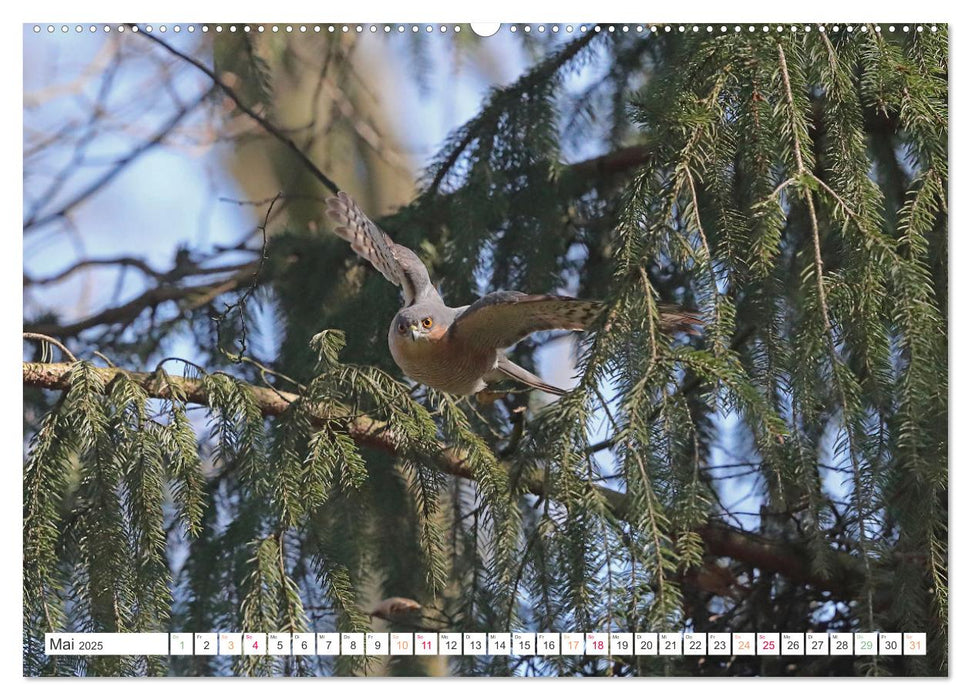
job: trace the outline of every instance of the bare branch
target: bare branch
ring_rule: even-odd
[[[142,36],[156,43],[172,54],[178,57],[196,68],[208,76],[218,88],[228,96],[236,105],[239,109],[262,126],[269,133],[289,149],[304,166],[328,189],[335,194],[339,193],[340,188],[316,166],[304,152],[278,127],[264,117],[258,114],[246,105],[229,86],[224,83],[212,70],[194,58],[176,49],[154,34],[141,31],[136,25],[131,25]]]
[[[258,227],[262,235],[262,246],[259,258],[253,273],[252,282],[234,303],[226,306],[225,310],[215,320],[217,327],[226,319],[233,310],[238,311],[241,327],[240,348],[238,353],[234,354],[228,353],[220,347],[221,351],[228,355],[234,361],[238,362],[240,356],[244,355],[247,349],[247,328],[243,318],[243,312],[246,302],[253,294],[258,286],[267,256],[268,237],[266,229],[275,204],[284,195],[280,191],[270,202],[263,221],[263,225]]]
[[[25,330],[63,337],[74,337],[85,330],[104,323],[132,322],[144,309],[152,308],[165,301],[182,299],[198,292],[220,287],[223,283],[182,288],[161,286],[147,291],[135,299],[121,306],[106,310],[77,322],[63,325],[53,324],[25,324]],[[81,268],[93,265],[106,265],[115,264],[135,267],[163,283],[170,283],[189,276],[243,271],[244,266],[232,265],[215,268],[177,268],[169,272],[158,272],[139,259],[127,257],[110,259],[97,259],[83,260],[48,278],[37,279],[24,275],[24,285],[42,285],[59,281]],[[564,175],[582,183],[593,178],[625,173],[643,163],[647,156],[647,148],[640,146],[632,146],[565,166]],[[280,200],[303,199],[318,200],[316,195],[278,194],[259,201],[224,200],[238,205],[261,206]],[[232,246],[217,249],[217,253],[246,250],[244,243],[255,233],[260,232],[281,209],[271,207],[272,214],[268,212],[262,227],[258,225]],[[257,270],[250,263],[246,268],[251,276]],[[244,285],[235,284],[219,292],[240,288]],[[250,289],[259,285],[259,279],[251,279]],[[187,308],[197,308],[205,304],[195,304]]]
[[[190,103],[182,106],[154,135],[116,162],[112,168],[84,189],[70,201],[54,212],[38,217],[37,213],[28,219],[23,226],[24,234],[31,229],[39,228],[64,217],[75,208],[112,181],[141,156],[163,141],[194,109],[204,102],[214,89],[210,88]]]
[[[79,321],[63,325],[52,323],[25,324],[24,331],[64,337],[74,337],[86,330],[103,324],[130,324],[146,309],[156,307],[165,302],[172,301],[182,302],[181,306],[185,311],[203,307],[221,294],[238,289],[252,282],[252,276],[257,267],[257,263],[248,263],[234,267],[237,271],[228,278],[211,283],[189,286],[163,285],[149,289],[130,301],[119,306],[109,308]]]
[[[164,278],[163,274],[151,268],[143,259],[125,256],[117,258],[100,258],[84,259],[76,262],[64,270],[51,276],[40,278],[33,278],[25,273],[23,277],[23,286],[52,284],[62,280],[82,269],[95,266],[112,266],[135,267],[147,275],[160,281]]]
[[[65,345],[55,338],[43,334],[26,332],[23,334],[23,338],[29,340],[33,340],[51,344],[59,348],[66,357],[73,361],[77,361],[76,357]]]
[[[645,163],[649,154],[648,147],[639,145],[621,148],[609,153],[572,164],[567,169],[571,177],[581,179],[602,178],[629,171]]]

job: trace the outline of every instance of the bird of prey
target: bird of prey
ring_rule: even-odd
[[[448,307],[431,281],[426,267],[411,249],[397,244],[362,211],[348,194],[341,192],[327,199],[327,213],[335,223],[334,231],[389,281],[401,288],[404,304],[392,321],[388,336],[389,349],[395,362],[408,377],[431,388],[458,395],[478,394],[491,384],[510,378],[535,389],[562,396],[566,390],[549,384],[508,358],[503,351],[534,332],[553,330],[586,330],[597,316],[601,303],[558,295],[531,294],[515,291],[498,291],[487,294],[468,306]],[[661,312],[662,322],[669,328],[691,331],[699,319],[691,313],[667,309]]]

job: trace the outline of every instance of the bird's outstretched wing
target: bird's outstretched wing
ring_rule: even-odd
[[[583,330],[588,329],[602,307],[602,303],[555,295],[533,295],[512,291],[500,291],[486,295],[465,309],[456,318],[450,330],[457,338],[498,349],[509,347],[534,332],[550,330]],[[702,320],[698,315],[669,304],[659,304],[660,319],[664,330],[698,335]]]
[[[601,303],[554,295],[533,295],[512,291],[501,291],[487,294],[465,309],[455,320],[450,330],[456,337],[481,347],[486,347],[499,349],[508,347],[534,332],[549,330],[584,330],[592,323],[601,307]]]
[[[671,303],[658,303],[658,310],[662,329],[667,332],[681,332],[693,336],[700,336],[704,322],[702,318],[697,312],[688,310]]]
[[[327,213],[336,224],[334,231],[338,236],[350,243],[353,250],[366,260],[388,280],[402,289],[405,305],[408,306],[430,292],[437,294],[431,284],[427,269],[415,253],[408,248],[397,244],[379,227],[367,217],[351,197],[343,191],[336,196],[327,198]]]

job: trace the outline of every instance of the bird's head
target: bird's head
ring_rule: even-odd
[[[448,327],[448,319],[444,318],[442,310],[416,304],[400,311],[394,321],[394,331],[403,338],[416,342],[440,339]]]

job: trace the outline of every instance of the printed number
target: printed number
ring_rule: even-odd
[[[349,644],[349,648],[352,650],[356,650],[356,641],[351,640]]]
[[[380,650],[381,648],[381,644],[380,640],[375,640],[374,642],[374,646],[375,650]]]
[[[775,645],[774,640],[763,640],[763,650],[775,650]]]
[[[431,642],[428,640],[423,640],[422,643],[422,649],[426,650],[430,650],[432,647]]]
[[[891,650],[896,650],[897,646],[896,641],[894,640],[888,640],[886,643],[886,647]]]
[[[787,643],[787,649],[790,650],[797,650],[798,648],[798,643],[794,640],[789,640]]]
[[[555,649],[555,642],[552,640],[545,640],[544,645],[546,650],[551,651]]]
[[[595,640],[592,645],[595,650],[603,650],[604,648],[604,644],[602,640]]]
[[[647,640],[642,640],[641,643],[641,647],[640,645],[641,650],[649,650],[653,649],[653,645],[651,641]]]
[[[445,642],[445,645],[447,649],[452,650],[457,650],[457,645],[456,641],[452,640],[450,640]]]
[[[723,640],[717,640],[713,642],[713,647],[715,651],[724,651],[727,647],[727,643]]]
[[[618,640],[617,644],[618,648],[622,650],[626,650],[628,647],[628,642],[625,640]]]
[[[751,645],[749,641],[745,640],[746,641],[740,641],[739,646],[740,649],[745,650],[750,649]]]
[[[837,640],[836,643],[836,649],[839,650],[847,650],[848,648],[848,642],[844,640]]]
[[[665,646],[665,650],[672,650],[676,648],[676,643],[672,640],[668,640],[664,642]]]
[[[693,640],[689,642],[689,650],[700,650],[701,648],[701,642],[698,640]]]
[[[920,642],[915,640],[911,640],[909,643],[909,649],[912,650],[917,650],[921,648],[921,646]]]
[[[868,650],[872,648],[872,641],[868,640],[862,640],[861,643],[861,649],[864,650]]]
[[[473,640],[469,642],[469,644],[473,650],[480,650],[482,647],[482,642],[479,640]]]
[[[207,640],[206,639],[203,643],[203,648],[204,650],[208,650],[210,647],[210,642]]]
[[[812,650],[818,650],[822,649],[822,646],[823,642],[819,640],[815,640],[810,642]]]
[[[304,650],[304,651],[308,649],[308,645],[307,641],[302,641],[301,644],[301,649]],[[329,641],[328,644],[329,646]]]

